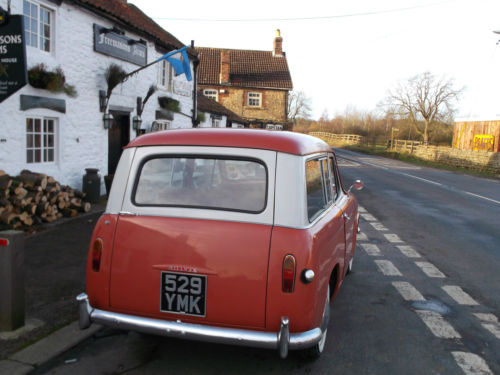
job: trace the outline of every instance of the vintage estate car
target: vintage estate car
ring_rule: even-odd
[[[92,236],[87,263],[86,292],[78,296],[81,330],[93,323],[151,334],[219,343],[278,349],[283,359],[290,350],[301,350],[314,357],[323,352],[329,319],[330,303],[352,265],[359,219],[356,198],[343,188],[333,151],[326,143],[317,138],[298,133],[243,129],[184,129],[152,133],[136,138],[124,149],[115,175],[105,212],[97,223]],[[356,181],[354,188],[360,189],[363,183]]]

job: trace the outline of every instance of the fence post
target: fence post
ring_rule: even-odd
[[[21,231],[9,230],[0,232],[0,331],[12,331],[25,325],[25,303],[24,280],[24,233]]]

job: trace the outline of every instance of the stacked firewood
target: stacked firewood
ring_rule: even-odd
[[[62,217],[71,217],[75,216],[80,212],[88,212],[92,205],[84,200],[85,194],[68,186],[61,186],[54,178],[41,173],[32,172],[28,170],[24,170],[17,176],[13,177],[0,170],[0,228],[22,229],[46,222],[52,222]]]

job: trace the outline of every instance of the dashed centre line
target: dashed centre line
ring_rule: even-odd
[[[459,304],[462,305],[474,306],[479,305],[470,295],[463,291],[463,289],[458,286],[448,285],[442,287],[443,290],[452,298]]]
[[[497,339],[500,339],[500,324],[497,317],[493,314],[475,313],[474,315],[481,321],[481,325],[487,330],[493,334]]]
[[[462,369],[466,375],[493,375],[493,373],[490,369],[485,361],[480,357],[472,353],[462,352],[451,352],[457,363]]]
[[[367,236],[364,232],[361,232],[357,234],[357,240],[362,241],[368,241],[368,237]]]
[[[415,262],[415,263],[428,277],[435,278],[445,278],[447,277],[432,264],[428,262]]]
[[[462,336],[447,322],[444,319],[440,314],[433,311],[417,310],[416,312],[426,325],[436,337],[447,339],[458,339]]]
[[[394,243],[403,243],[403,242],[399,237],[398,235],[394,234],[384,234],[385,237],[389,242]]]
[[[422,295],[414,286],[407,282],[401,282],[392,282],[392,284],[406,301],[425,301],[425,299]]]
[[[410,246],[406,245],[398,245],[400,246],[396,246],[406,257],[411,258],[419,258],[421,257],[419,253]]]
[[[379,222],[369,222],[370,225],[374,227],[373,228],[379,231],[388,231],[388,230],[384,225]]]
[[[363,243],[361,245],[367,254],[371,256],[380,256],[381,254],[380,250],[377,245],[368,243]]]
[[[375,262],[380,271],[381,272],[386,276],[403,276],[400,272],[394,265],[391,261],[385,260],[375,260]]]

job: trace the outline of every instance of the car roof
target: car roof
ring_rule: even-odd
[[[179,129],[162,131],[149,133],[136,138],[129,143],[126,148],[136,147],[157,146],[203,146],[248,148],[271,150],[298,155],[306,155],[319,152],[332,152],[331,147],[325,142],[318,138],[304,134],[285,131],[274,131],[258,129],[207,128],[190,128],[188,129]]]

